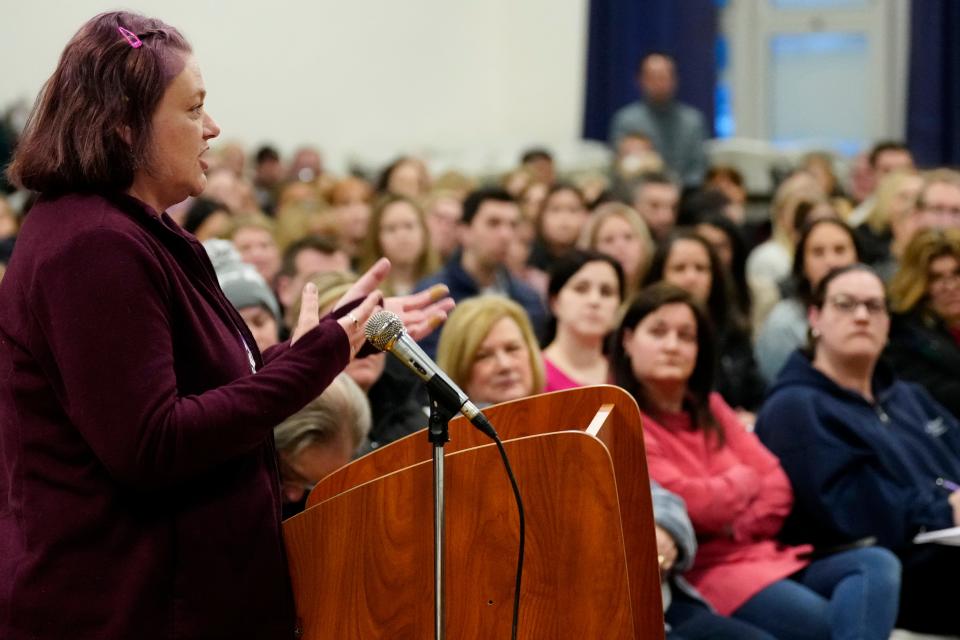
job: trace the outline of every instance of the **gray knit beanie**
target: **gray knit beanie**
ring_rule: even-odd
[[[253,266],[243,262],[232,242],[220,239],[209,239],[202,244],[209,255],[221,287],[228,300],[238,309],[255,306],[263,306],[272,313],[277,322],[280,322],[280,312],[277,300],[265,281]]]

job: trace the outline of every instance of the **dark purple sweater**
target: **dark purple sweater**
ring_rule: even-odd
[[[0,291],[0,637],[6,640],[60,638],[290,638],[295,623],[280,524],[280,495],[271,428],[315,398],[348,362],[349,346],[345,333],[330,315],[292,347],[287,344],[269,350],[262,360],[241,318],[223,296],[203,247],[169,220],[130,197],[68,196],[36,204],[25,221]],[[254,376],[242,338],[249,344],[259,370]]]

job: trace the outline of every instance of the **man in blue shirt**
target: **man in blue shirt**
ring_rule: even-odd
[[[521,214],[519,206],[511,195],[501,188],[482,188],[470,193],[464,201],[462,218],[458,230],[462,248],[456,252],[440,271],[419,282],[415,290],[420,291],[437,284],[446,284],[450,295],[456,302],[475,296],[488,293],[499,293],[512,299],[525,309],[536,332],[540,335],[545,321],[546,311],[537,293],[529,286],[513,277],[505,266],[511,244],[514,240]],[[440,331],[434,331],[432,335],[421,341],[420,346],[432,357],[435,353]]]

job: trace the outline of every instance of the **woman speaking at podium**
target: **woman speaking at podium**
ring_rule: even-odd
[[[295,622],[280,523],[280,493],[271,429],[320,394],[363,345],[363,324],[381,300],[375,289],[390,269],[387,260],[377,264],[347,293],[338,310],[320,319],[313,287],[306,290],[304,308],[291,340],[260,354],[242,320],[223,295],[203,247],[164,213],[166,208],[204,190],[207,146],[220,130],[204,109],[205,85],[189,45],[177,30],[155,19],[123,12],[102,14],[85,23],[68,44],[38,100],[7,174],[14,183],[41,195],[25,223],[0,291],[0,582],[0,638],[292,638]],[[400,312],[415,337],[453,305],[447,300],[432,304],[428,294],[383,303]]]

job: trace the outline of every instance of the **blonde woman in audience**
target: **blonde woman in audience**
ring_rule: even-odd
[[[274,222],[262,215],[251,215],[241,217],[236,219],[230,237],[244,262],[253,265],[268,284],[273,286],[281,265],[281,254],[275,236],[276,227]]]
[[[651,263],[655,250],[655,244],[646,224],[635,210],[623,203],[610,202],[599,206],[593,211],[581,237],[579,245],[583,248],[600,252],[610,256],[618,261],[624,273],[625,285],[625,300],[637,291]]]
[[[461,201],[465,198],[468,193],[477,188],[477,181],[473,178],[457,170],[446,170],[431,180],[430,192],[447,192],[452,194],[456,198]]]
[[[808,172],[798,171],[785,180],[776,190],[771,206],[772,237],[767,241],[757,246],[748,257],[746,267],[748,280],[752,287],[754,281],[777,284],[789,275],[796,240],[795,231],[795,214],[797,206],[803,202],[822,201],[826,197],[818,181]]]
[[[550,187],[543,183],[532,179],[522,190],[517,199],[520,205],[521,212],[525,218],[535,222],[537,218]]]
[[[341,373],[315,400],[274,428],[274,432],[283,496],[283,519],[288,518],[302,511],[308,493],[319,481],[351,460],[371,428],[371,409],[367,398],[362,389],[345,373]]]
[[[547,391],[552,391],[610,382],[609,364],[605,352],[605,343],[615,325],[617,311],[623,301],[624,291],[624,276],[619,263],[610,256],[592,251],[574,250],[556,261],[550,275],[548,294],[548,305],[552,315],[548,328],[548,345],[543,352]]]
[[[515,198],[520,199],[525,189],[533,183],[535,179],[532,173],[528,168],[522,166],[508,172],[501,181],[503,188]]]
[[[544,385],[544,370],[540,351],[530,322],[523,308],[508,298],[494,295],[485,295],[461,302],[450,315],[442,330],[438,347],[437,364],[479,407],[517,399],[542,392]]]
[[[935,399],[951,411],[954,416],[960,418],[960,229],[931,229],[916,234],[904,251],[900,266],[889,287],[893,315],[889,342],[884,356],[894,367],[900,377],[923,385]]]
[[[440,264],[430,243],[427,226],[423,210],[413,199],[403,196],[392,195],[384,198],[375,206],[361,251],[360,266],[363,271],[383,256],[391,260],[392,269],[382,288],[386,296],[410,293],[418,281],[435,272]]]
[[[863,252],[862,261],[876,268],[887,281],[896,270],[896,263],[909,239],[909,234],[902,233],[905,222],[912,211],[923,184],[923,180],[919,173],[912,171],[900,171],[889,174],[880,180],[873,199],[874,204],[863,223],[854,229]]]
[[[275,240],[281,253],[294,243],[306,236],[316,235],[338,237],[338,223],[329,208],[320,203],[310,204],[306,202],[296,202],[277,208],[275,215]]]
[[[333,186],[328,196],[337,229],[337,233],[342,249],[352,260],[356,260],[360,253],[360,248],[367,233],[372,209],[371,203],[373,192],[372,186],[366,181],[356,177],[349,177],[336,182]]]
[[[278,210],[291,205],[298,204],[310,209],[316,209],[323,208],[326,203],[319,189],[315,183],[309,182],[294,181],[286,184],[280,189],[277,201],[277,208]]]
[[[217,146],[215,155],[220,165],[231,170],[237,177],[242,178],[245,174],[246,155],[241,142],[235,141],[226,141]]]
[[[772,237],[752,250],[746,260],[746,276],[753,300],[752,317],[752,327],[760,327],[772,308],[781,297],[780,285],[788,278],[793,260],[795,244],[804,221],[798,221],[798,216],[808,220],[819,217],[836,216],[835,211],[823,193],[817,181],[807,172],[799,171],[787,179],[778,189],[773,199]]]

